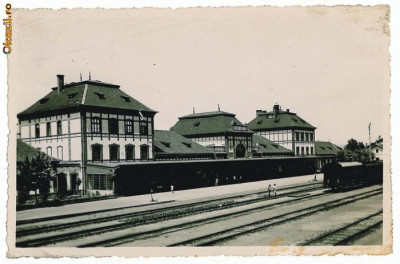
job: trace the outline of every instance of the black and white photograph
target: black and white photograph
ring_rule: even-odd
[[[8,171],[8,253],[9,257],[162,256],[255,255],[392,254],[392,207],[390,109],[390,9],[389,5],[359,6],[339,6],[245,7],[227,7],[90,9],[12,9],[12,43],[8,47],[8,120],[9,124]]]

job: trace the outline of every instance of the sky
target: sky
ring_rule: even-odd
[[[219,104],[222,111],[233,112],[242,123],[249,123],[254,117],[257,109],[272,111],[273,104],[278,103],[284,109],[289,109],[316,127],[316,140],[329,141],[343,146],[350,137],[368,143],[368,125],[371,121],[371,138],[373,142],[380,135],[384,136],[384,126],[388,127],[389,113],[389,33],[386,7],[345,7],[331,8],[318,7],[264,8],[143,9],[99,10],[15,10],[13,28],[13,51],[9,56],[9,99],[16,112],[21,112],[47,94],[56,84],[56,74],[64,74],[66,83],[79,81],[80,74],[87,80],[90,71],[92,79],[120,85],[122,90],[154,110],[158,111],[155,121],[155,129],[168,129],[176,123],[179,117],[196,112],[216,111]]]

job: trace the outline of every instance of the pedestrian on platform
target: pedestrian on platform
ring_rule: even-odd
[[[171,192],[173,195],[174,191],[174,185],[171,184],[170,189],[171,187]]]
[[[215,179],[215,186],[218,186],[218,182],[219,180],[217,176]]]
[[[274,196],[276,199],[277,193],[277,188],[276,184],[274,184],[273,189]]]
[[[268,196],[271,197],[271,194],[272,188],[271,184],[269,184],[268,191]]]

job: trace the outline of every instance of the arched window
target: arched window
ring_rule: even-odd
[[[146,145],[141,145],[140,148],[140,152],[141,160],[148,160],[149,158],[149,147]]]
[[[40,124],[36,123],[35,126],[35,138],[39,138],[40,136]]]
[[[46,136],[49,137],[50,137],[52,133],[51,132],[51,124],[52,123],[48,122],[46,124]]]
[[[134,160],[135,158],[135,146],[130,144],[125,146],[125,154],[127,162],[129,160]]]
[[[111,144],[110,146],[109,144],[109,149],[110,161],[119,161],[119,145],[115,144]]]
[[[57,136],[61,136],[62,134],[62,122],[63,121],[59,120],[57,122]]]
[[[92,161],[102,161],[103,157],[103,146],[99,144],[95,144],[93,145],[92,146]]]

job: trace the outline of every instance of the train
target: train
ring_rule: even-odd
[[[383,163],[381,162],[364,163],[356,162],[339,162],[337,163],[331,163],[327,164],[323,167],[324,179],[323,184],[325,188],[329,188],[334,191],[338,191],[356,188],[371,185],[378,184],[382,184],[383,180]]]

